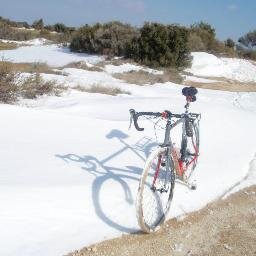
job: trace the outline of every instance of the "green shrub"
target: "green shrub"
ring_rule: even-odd
[[[130,43],[127,48],[126,57],[132,58],[136,61],[149,66],[158,67],[160,66],[165,67],[184,67],[189,65],[190,61],[190,53],[188,43],[188,31],[186,28],[174,25],[165,25],[157,23],[145,23],[143,27],[141,28],[139,37],[133,39]]]
[[[127,24],[124,24],[120,22],[109,22],[111,23],[100,24],[98,23],[92,26],[86,25],[80,28],[75,34],[71,42],[70,47],[72,51],[77,51],[91,53],[95,53],[113,56],[114,55],[120,56],[125,54],[126,50],[126,46],[131,40],[133,38],[138,34],[138,29],[134,28]]]
[[[189,63],[188,30],[183,27],[172,25],[164,25],[156,23],[147,23],[139,30],[129,25],[118,22],[109,22],[111,23],[101,24],[98,23],[92,26],[87,25],[80,28],[75,34],[72,40],[70,47],[72,51],[102,54],[112,56],[123,56],[134,59],[136,61],[147,65],[156,67],[161,66],[172,66],[176,67],[187,66]]]

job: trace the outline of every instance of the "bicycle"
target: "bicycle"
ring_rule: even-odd
[[[196,184],[190,182],[191,176],[197,164],[199,153],[199,122],[201,118],[201,114],[193,113],[189,112],[190,103],[196,101],[197,88],[191,87],[186,87],[182,89],[182,93],[186,98],[185,112],[181,114],[174,114],[169,111],[159,112],[136,112],[134,109],[130,109],[131,121],[139,132],[145,130],[137,124],[140,116],[162,119],[166,121],[165,129],[164,142],[157,147],[149,156],[146,161],[141,177],[137,195],[136,208],[138,224],[144,232],[149,233],[158,230],[168,214],[173,196],[175,181],[177,179],[191,189],[196,189]],[[175,146],[170,136],[171,130],[179,124],[182,124],[182,132],[180,149]]]

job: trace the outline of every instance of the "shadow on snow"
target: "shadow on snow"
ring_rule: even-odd
[[[125,139],[128,138],[128,135],[119,130],[114,129],[109,132],[106,136],[107,139],[118,139],[122,147],[118,150],[112,153],[104,159],[101,160],[94,156],[89,155],[81,156],[75,154],[57,155],[55,156],[67,162],[71,161],[76,162],[83,164],[82,169],[87,171],[96,177],[95,178],[92,185],[92,197],[95,210],[98,217],[107,224],[112,227],[122,232],[134,232],[134,229],[129,228],[119,224],[105,214],[102,206],[100,202],[100,196],[103,185],[107,180],[112,179],[120,184],[124,193],[125,198],[126,202],[132,205],[134,203],[134,199],[132,197],[131,189],[125,179],[135,180],[139,182],[139,178],[138,178],[142,171],[142,169],[135,166],[126,166],[126,168],[121,168],[118,166],[108,165],[107,163],[111,160],[117,157],[122,154],[128,150],[132,151],[133,154],[140,158],[144,162],[151,151],[153,147],[157,145],[156,143],[152,142],[150,138],[144,137],[138,141],[135,145],[132,146],[125,142]]]

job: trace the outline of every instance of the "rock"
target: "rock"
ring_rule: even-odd
[[[224,246],[224,248],[231,251],[233,249],[227,244],[222,245]]]

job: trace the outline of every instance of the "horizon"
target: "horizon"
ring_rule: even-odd
[[[134,26],[141,26],[146,22],[157,22],[165,24],[177,24],[187,27],[191,25],[202,21],[208,23],[215,29],[217,38],[223,40],[230,38],[236,41],[242,36],[248,32],[256,29],[256,22],[254,18],[254,11],[256,8],[256,1],[250,0],[246,0],[246,4],[241,0],[226,0],[222,1],[218,0],[213,3],[211,0],[197,0],[197,3],[185,0],[166,0],[156,3],[152,0],[97,0],[93,1],[83,0],[57,0],[53,2],[49,0],[42,2],[36,3],[32,0],[27,0],[26,3],[15,0],[0,0],[2,8],[0,15],[5,18],[16,21],[23,21],[31,24],[36,20],[43,18],[45,25],[52,25],[56,23],[63,23],[68,26],[80,27],[85,24],[89,24],[117,21],[128,23]]]

